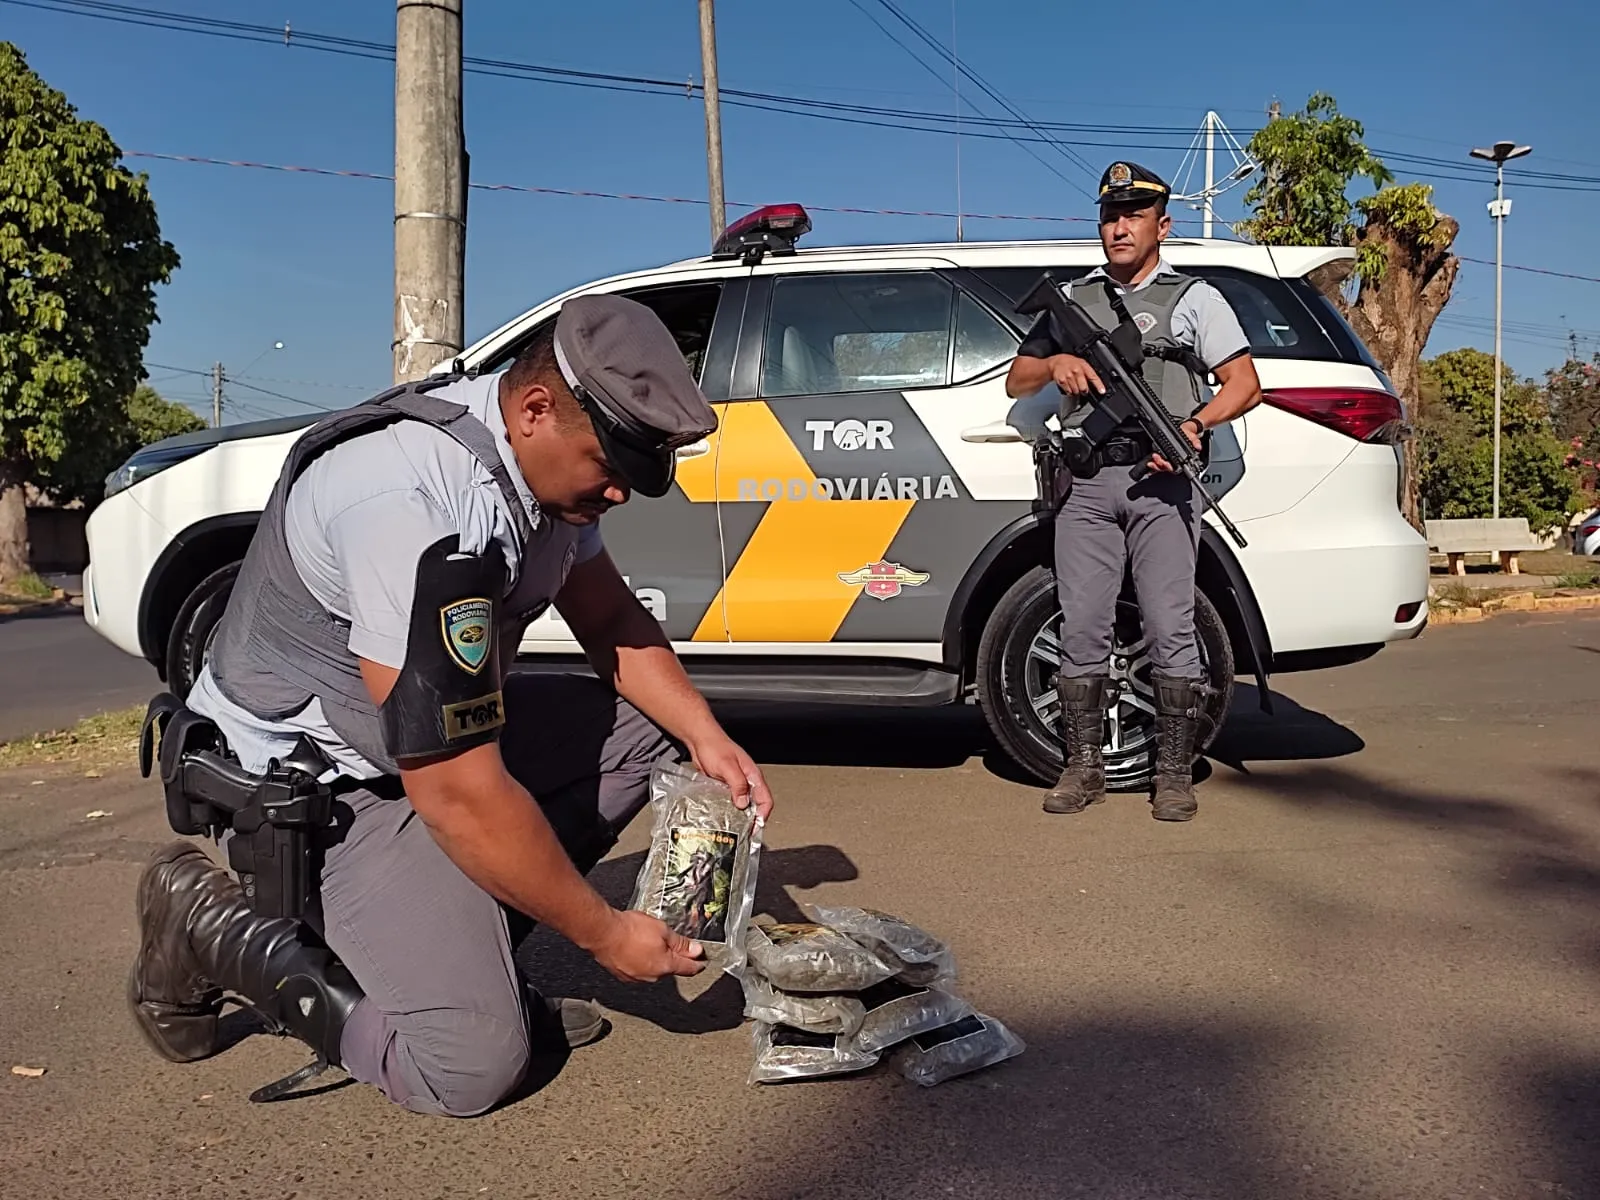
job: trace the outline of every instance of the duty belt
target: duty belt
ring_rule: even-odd
[[[1096,449],[1102,464],[1113,466],[1129,466],[1142,461],[1147,461],[1153,452],[1153,445],[1147,435],[1141,433],[1115,434],[1107,439]]]

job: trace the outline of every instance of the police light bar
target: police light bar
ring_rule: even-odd
[[[786,204],[761,207],[727,226],[712,248],[712,259],[741,258],[749,265],[753,265],[768,253],[790,255],[795,254],[795,242],[812,228],[808,214],[800,204]]]

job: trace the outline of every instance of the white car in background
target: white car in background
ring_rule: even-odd
[[[1600,555],[1600,509],[1595,509],[1582,518],[1573,530],[1573,554],[1583,556],[1593,556]]]
[[[674,334],[720,420],[710,440],[681,450],[677,483],[662,500],[638,499],[604,518],[605,541],[643,602],[662,623],[698,683],[713,697],[916,706],[979,702],[999,744],[1037,779],[1053,779],[1059,759],[1053,674],[1060,658],[1049,532],[1030,511],[1034,485],[1030,450],[1007,423],[1006,370],[1030,321],[1013,307],[1047,268],[1068,279],[1103,261],[1099,242],[1030,241],[795,248],[811,224],[798,206],[776,206],[734,223],[711,255],[602,280],[541,302],[466,349],[454,365],[470,373],[501,370],[573,294],[617,292],[651,306]],[[1215,437],[1208,482],[1249,542],[1240,550],[1206,518],[1198,575],[1197,623],[1202,655],[1218,692],[1201,735],[1208,742],[1231,697],[1235,670],[1258,676],[1353,662],[1421,632],[1429,612],[1427,543],[1401,516],[1403,411],[1390,383],[1332,305],[1305,279],[1314,268],[1354,251],[1175,239],[1165,245],[1169,261],[1214,283],[1236,309],[1255,355],[1266,401]],[[90,523],[85,619],[120,648],[149,659],[180,694],[198,672],[262,506],[307,416],[186,435],[140,450],[113,478]],[[1136,610],[1128,592],[1119,608],[1114,670],[1121,697],[1108,722],[1107,759],[1112,786],[1141,787],[1153,768],[1153,701]],[[524,669],[581,666],[579,647],[553,611],[531,624],[521,648]]]

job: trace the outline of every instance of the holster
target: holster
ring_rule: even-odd
[[[1054,431],[1046,431],[1045,436],[1034,443],[1033,452],[1036,480],[1036,494],[1032,509],[1035,513],[1053,519],[1070,494],[1073,475],[1065,456],[1062,436]]]
[[[229,830],[228,859],[253,910],[263,917],[302,918],[318,886],[321,851],[317,834],[333,824],[333,791],[318,779],[329,764],[319,750],[304,736],[285,761],[272,760],[264,776],[245,771],[214,722],[188,708],[173,694],[162,693],[150,701],[141,731],[139,751],[141,775],[150,776],[156,732],[160,737],[160,766],[169,824],[177,834],[219,836]]]

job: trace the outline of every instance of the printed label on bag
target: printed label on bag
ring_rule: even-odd
[[[676,827],[670,829],[670,842],[659,907],[660,919],[676,932],[693,939],[712,942],[726,942],[726,920],[729,908],[732,876],[738,840],[737,835],[729,831]]]

